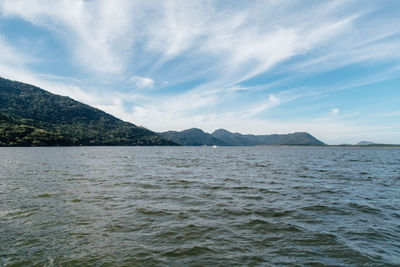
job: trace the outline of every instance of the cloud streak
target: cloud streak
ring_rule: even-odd
[[[97,1],[89,2],[81,0],[71,1],[64,0],[58,1],[47,0],[35,1],[22,0],[20,1],[2,1],[0,5],[1,9],[3,15],[9,17],[19,17],[40,27],[44,27],[57,34],[62,41],[68,44],[78,62],[92,70],[104,72],[116,73],[122,70],[124,65],[124,59],[123,55],[127,53],[132,43],[129,32],[132,27],[129,12],[134,5],[129,1]]]
[[[196,126],[210,129],[219,123],[231,129],[270,130],[269,122],[283,131],[299,131],[317,128],[311,124],[301,124],[288,120],[287,124],[278,120],[286,112],[276,113],[279,108],[301,113],[307,109],[316,110],[312,121],[317,125],[322,114],[329,115],[335,121],[345,118],[346,109],[336,108],[329,110],[337,105],[328,101],[332,94],[352,89],[351,84],[362,86],[392,79],[398,75],[396,69],[400,64],[400,19],[386,11],[374,1],[308,1],[260,1],[227,3],[223,1],[185,1],[181,0],[159,1],[101,0],[97,1],[3,0],[0,5],[2,19],[19,18],[44,31],[68,52],[61,64],[70,64],[70,69],[78,69],[72,76],[82,81],[55,81],[42,75],[42,71],[35,69],[32,63],[41,55],[29,55],[18,50],[4,38],[0,38],[0,49],[5,52],[0,55],[0,70],[2,74],[15,79],[22,77],[28,82],[32,81],[56,91],[55,86],[64,93],[123,118],[158,130],[181,129]],[[378,66],[373,75],[369,73],[350,78],[344,75],[330,84],[316,85],[319,75],[347,68],[368,69],[369,66]],[[324,99],[328,107],[317,109],[318,103],[303,108],[307,99]],[[389,1],[387,5],[400,9],[398,3]],[[344,130],[344,125],[351,127],[343,122],[338,129]],[[352,121],[361,128],[361,121]]]
[[[154,80],[151,79],[151,78],[136,76],[134,76],[129,80],[134,83],[136,87],[140,89],[151,88],[154,86]]]

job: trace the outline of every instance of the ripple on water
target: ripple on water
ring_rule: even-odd
[[[195,256],[207,254],[212,254],[216,252],[216,251],[207,246],[195,245],[196,246],[184,247],[185,248],[180,247],[172,249],[164,253],[163,255],[169,257],[178,257],[178,258],[182,257]]]
[[[320,204],[317,204],[308,206],[300,208],[305,211],[309,211],[316,212],[322,214],[332,214],[345,215],[349,215],[353,214],[350,210],[345,208],[346,207],[338,207]]]
[[[51,193],[42,193],[40,194],[35,196],[35,198],[50,198],[56,195],[57,194]]]
[[[358,212],[369,214],[378,215],[382,216],[383,215],[381,211],[377,208],[375,208],[371,206],[364,204],[359,203],[361,202],[355,203],[356,202],[351,202],[348,204],[349,208],[350,208]]]
[[[149,147],[89,147],[83,148],[11,148],[0,154],[0,162],[5,162],[0,170],[0,266],[7,266],[104,266],[329,266],[398,266],[400,257],[400,216],[398,199],[400,150],[335,148],[253,147],[221,147],[217,149],[186,147],[173,148]]]

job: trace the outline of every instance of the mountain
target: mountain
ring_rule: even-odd
[[[219,129],[212,133],[213,136],[232,145],[246,146],[265,145],[326,145],[308,133],[304,132],[299,132],[288,134],[257,135],[252,135],[248,134],[244,135],[239,133],[232,133],[228,131],[223,129]]]
[[[370,145],[374,145],[375,143],[374,142],[366,141],[361,141],[356,144],[358,146],[361,146],[368,145],[366,146]]]
[[[200,129],[192,128],[181,132],[171,131],[159,133],[164,137],[182,145],[208,145],[231,146],[245,146],[268,145],[325,145],[325,144],[309,134],[303,132],[288,134],[258,135],[245,135],[238,133],[232,133],[226,130],[222,129],[217,130],[211,134],[205,132]]]
[[[229,144],[215,137],[208,133],[206,133],[200,129],[195,128],[191,128],[180,132],[174,131],[169,131],[161,133],[160,134],[160,135],[181,145],[190,146],[213,145],[217,145],[224,146],[229,145]]]
[[[56,95],[32,85],[0,78],[0,146],[19,146],[80,145],[178,145],[173,142],[164,138],[149,130],[121,120],[100,110],[84,104],[67,97]]]

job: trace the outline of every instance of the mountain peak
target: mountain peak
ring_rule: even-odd
[[[192,128],[184,130],[181,132],[186,132],[190,133],[188,132],[197,133],[205,133],[202,129],[196,128]]]
[[[223,128],[219,129],[218,129],[213,132],[212,135],[217,134],[232,134],[232,133],[225,129],[221,129]]]
[[[163,137],[182,145],[189,146],[199,146],[206,145],[211,146],[215,145],[222,146],[229,145],[221,140],[208,133],[207,133],[200,129],[196,128],[192,128],[186,130],[180,131],[182,132],[171,131],[160,133]]]
[[[376,144],[374,142],[366,141],[361,141],[356,144],[357,145],[371,145]]]

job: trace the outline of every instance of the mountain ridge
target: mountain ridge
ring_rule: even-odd
[[[177,143],[182,145],[189,146],[193,145],[197,146],[206,145],[233,146],[249,146],[272,145],[311,145],[324,146],[325,144],[308,133],[304,132],[299,132],[287,134],[256,135],[248,134],[233,133],[223,129],[219,129],[210,134],[203,131],[203,130],[196,128],[192,128],[181,131],[168,131],[159,133],[160,135]]]
[[[191,128],[179,132],[177,131],[169,131],[160,133],[163,137],[173,141],[179,144],[187,146],[193,146],[212,145],[227,146],[228,144],[223,141],[200,129],[196,128]]]
[[[354,145],[359,146],[364,146],[373,145],[377,144],[375,142],[367,141],[360,141]]]

